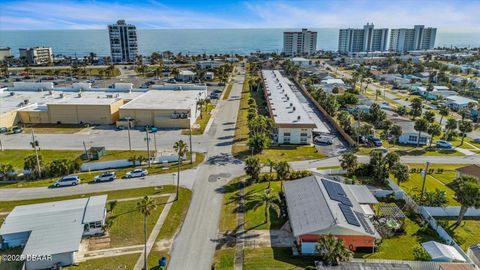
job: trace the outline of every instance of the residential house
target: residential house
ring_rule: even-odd
[[[451,108],[453,110],[457,111],[459,110],[467,107],[469,103],[476,103],[476,101],[462,96],[455,96],[457,95],[453,96],[446,97],[447,103],[446,101],[447,106]]]
[[[37,260],[33,258],[25,261],[24,269],[33,270],[51,268],[57,265],[63,266],[75,264],[77,262],[76,255],[80,248],[80,244],[82,237],[100,234],[104,233],[103,228],[105,224],[106,212],[105,206],[107,195],[102,195],[85,198],[17,206],[9,214],[0,228],[1,246],[6,248],[23,247],[22,255],[51,255],[51,259]]]
[[[219,66],[223,64],[219,61],[215,60],[203,60],[205,61],[200,61],[196,62],[196,67],[199,69],[211,69],[219,67]]]
[[[417,132],[414,128],[414,122],[409,120],[397,119],[392,119],[393,123],[399,125],[402,129],[402,134],[398,139],[398,143],[403,144],[416,144],[425,145],[429,144],[430,140],[430,136],[425,132],[422,132],[419,139],[418,134],[418,130]]]
[[[292,181],[284,182],[284,189],[290,225],[297,244],[299,246],[301,254],[306,255],[316,253],[315,249],[317,241],[322,237],[331,234],[338,238],[343,240],[345,246],[351,250],[355,251],[366,250],[374,251],[376,240],[381,239],[381,237],[367,216],[371,213],[371,207],[368,213],[363,209],[378,202],[366,186],[347,185],[315,175]]]
[[[480,267],[480,243],[477,243],[470,246],[467,251],[467,254],[478,267]]]
[[[468,176],[473,177],[479,180],[480,180],[480,165],[473,164],[475,165],[471,165],[459,168],[456,169],[457,175],[458,177],[463,176]]]
[[[301,57],[292,57],[291,60],[293,64],[302,67],[307,67],[311,65],[311,61],[308,59]]]
[[[214,72],[206,72],[203,78],[205,80],[211,81],[212,80],[216,77],[214,77]]]
[[[428,100],[434,100],[446,98],[446,97],[455,95],[458,93],[454,91],[451,91],[448,87],[444,86],[433,86],[433,90],[432,91],[428,91],[427,87],[423,86],[419,86],[414,89],[413,88],[413,92],[418,94]]]

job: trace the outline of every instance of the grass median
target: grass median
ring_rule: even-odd
[[[192,128],[192,135],[202,135],[204,132],[209,121],[211,117],[211,113],[215,106],[214,104],[208,104],[206,108],[206,109],[201,111],[201,115],[196,119],[195,126],[199,126],[196,128]],[[181,131],[182,136],[183,135],[188,135],[190,134],[188,129],[186,129]]]

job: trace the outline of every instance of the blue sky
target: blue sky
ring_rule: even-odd
[[[412,27],[415,23],[438,27],[442,31],[480,32],[480,0],[377,0],[351,0],[285,1],[281,0],[251,1],[220,0],[192,1],[166,1],[158,0],[130,1],[107,1],[103,0],[87,1],[38,0],[34,1],[22,0],[0,0],[0,30],[21,29],[105,29],[106,25],[122,18],[140,28],[288,28],[311,27],[327,28],[350,27],[359,27],[368,22],[372,22],[379,27]]]

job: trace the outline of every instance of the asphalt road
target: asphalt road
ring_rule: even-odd
[[[214,255],[216,244],[214,240],[217,235],[219,217],[223,198],[222,187],[229,179],[244,174],[242,162],[231,157],[231,147],[233,143],[235,126],[244,75],[243,70],[235,77],[232,91],[229,100],[219,101],[218,109],[213,122],[207,134],[209,140],[205,143],[207,147],[207,162],[199,166],[194,184],[192,201],[183,225],[173,244],[171,251],[171,260],[168,269],[179,270],[204,270],[211,269],[212,259]]]

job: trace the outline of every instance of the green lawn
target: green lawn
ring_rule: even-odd
[[[293,257],[291,248],[258,248],[254,249],[245,249],[244,252],[245,257],[244,258],[243,269],[246,270],[301,270],[305,269],[305,267],[314,265],[314,261],[319,258],[311,257]]]
[[[182,188],[184,189],[180,189],[179,195],[179,199],[173,204],[170,210],[166,220],[161,229],[157,238],[157,241],[165,239],[171,239],[175,234],[181,226],[186,215],[191,201],[192,195],[192,191]]]
[[[56,201],[72,199],[81,198],[104,194],[108,195],[108,200],[113,200],[125,198],[138,197],[142,197],[146,195],[156,195],[175,192],[176,187],[172,185],[165,186],[151,187],[132,189],[120,190],[105,192],[90,193],[78,195],[45,198],[39,199],[26,200],[10,201],[0,201],[0,212],[11,211],[15,206],[40,203]],[[181,191],[185,188],[180,188]]]
[[[215,108],[215,104],[208,104],[206,110],[202,110],[201,115],[196,120],[195,125],[199,125],[199,127],[197,128],[192,128],[192,135],[201,135],[203,134],[208,123],[211,117],[211,111]],[[189,131],[190,130],[186,129],[181,131],[182,135],[189,135]]]
[[[234,270],[234,266],[235,248],[224,248],[226,249],[221,249],[216,251],[215,253],[214,262],[215,270]]]
[[[23,150],[11,149],[7,149],[0,152],[0,164],[11,164],[17,170],[23,170],[24,162],[25,157],[35,154],[34,150]],[[81,155],[82,151],[64,150],[40,150],[39,153],[42,157],[45,164],[54,160],[59,159],[75,159]]]
[[[170,257],[166,251],[164,251],[154,250],[155,246],[150,252],[147,258],[147,266],[149,270],[160,270],[160,268],[158,264],[160,259],[163,257],[166,257],[167,259],[167,266],[170,261]]]
[[[427,241],[434,240],[439,241],[439,238],[433,230],[428,229],[428,234],[421,231],[419,225],[407,217],[405,219],[405,234],[398,235],[387,239],[383,239],[379,245],[379,249],[374,253],[356,253],[354,256],[358,258],[371,259],[405,260],[414,260],[413,249],[416,245]]]
[[[268,158],[275,161],[296,161],[316,159],[320,159],[326,157],[326,155],[318,150],[313,146],[307,146],[285,146],[271,147],[263,150],[261,154],[258,155],[261,161],[261,162],[265,162]]]
[[[28,134],[32,132],[32,128],[34,132],[36,134],[73,134],[85,129],[85,125],[60,124],[29,124],[26,128],[25,126],[24,133]]]
[[[229,83],[225,88],[225,90],[223,91],[225,91],[223,95],[222,100],[226,100],[229,99],[233,86],[233,83]]]
[[[253,229],[257,230],[268,229],[278,229],[282,227],[286,221],[278,216],[275,212],[270,210],[269,214],[269,218],[266,224],[265,221],[265,217],[264,213],[265,209],[264,205],[262,205],[255,210],[253,208],[253,203],[257,196],[261,196],[269,184],[266,182],[262,182],[264,183],[253,184],[245,188],[245,229]],[[274,181],[271,183],[272,193],[275,194],[279,199],[278,194],[281,189],[281,181]]]
[[[0,188],[18,188],[37,187],[50,186],[61,177],[53,177],[39,180],[29,181],[24,181],[15,183],[0,185]],[[134,168],[146,168],[150,175],[177,172],[177,163],[169,164],[168,170],[162,166],[164,165],[153,165],[149,167],[143,163],[143,165]],[[197,166],[202,163],[205,157],[204,153],[196,153],[196,158],[192,165],[189,162],[190,153],[187,153],[187,160],[181,165],[180,170],[184,170],[193,168]],[[73,173],[81,178],[82,183],[87,183],[93,181],[95,176],[101,174],[102,171],[97,171],[93,172]],[[127,172],[132,170],[133,167],[124,168],[111,170],[108,171],[115,171],[118,179],[124,177]],[[120,155],[124,155],[125,151],[121,151]],[[115,181],[122,181],[122,179],[119,179]]]
[[[235,129],[234,143],[232,146],[232,154],[237,157],[242,158],[249,154],[249,150],[247,145],[248,139],[249,128],[248,127],[248,100],[251,96],[249,88],[249,76],[246,74],[241,93],[241,98],[239,106],[239,110],[237,116],[236,124]]]
[[[342,167],[340,166],[326,166],[324,167],[318,167],[315,169],[320,170],[336,169],[342,169]]]
[[[136,210],[136,204],[141,200],[134,200],[130,201],[119,201],[113,210],[107,217],[109,220],[113,220],[113,224],[109,232],[111,243],[111,247],[118,247],[142,244],[144,243],[144,235],[143,231],[144,227],[144,218],[143,214]],[[157,207],[147,219],[147,238],[150,234],[150,232],[155,224],[163,209],[168,200],[168,197],[153,198],[157,203]]]
[[[449,225],[444,228],[448,233],[462,248],[465,251],[473,244],[479,243],[480,239],[480,220],[467,219],[462,221],[460,225],[456,228],[452,226],[457,220],[445,220]],[[435,218],[439,221],[443,219]]]
[[[247,176],[242,176],[231,180],[229,183],[224,186],[224,195],[221,213],[220,217],[219,232],[231,231],[235,230],[237,226],[237,213],[239,192],[241,187],[240,181]]]
[[[395,152],[401,156],[459,156],[464,156],[464,154],[455,150],[431,150],[424,147],[419,147],[398,145],[391,146],[383,139],[384,147],[391,151]],[[370,147],[360,147],[356,153],[356,154],[361,155],[369,155],[371,151],[375,149]]]
[[[124,270],[133,269],[134,266],[140,254],[130,254],[118,256],[108,257],[97,259],[93,259],[82,262],[77,266],[66,267],[66,269],[77,270]]]
[[[455,192],[444,184],[450,179],[449,175],[452,176],[452,172],[445,172],[440,176],[437,174],[427,175],[425,182],[425,191],[435,191],[435,188],[446,192],[446,196],[448,200],[448,205],[453,206],[460,205],[455,199]],[[406,181],[401,183],[401,188],[409,194],[412,195],[421,193],[423,178],[420,173],[410,173],[410,178]]]

